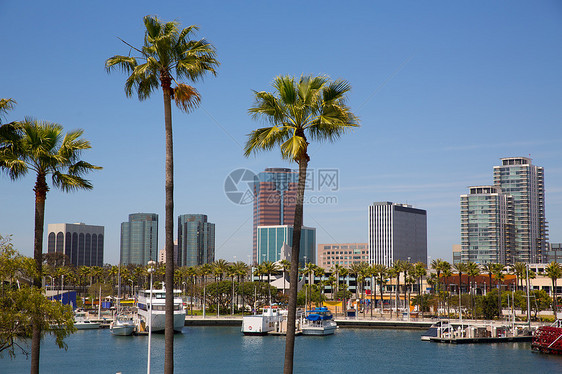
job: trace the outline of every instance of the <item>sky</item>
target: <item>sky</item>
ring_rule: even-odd
[[[175,215],[200,212],[216,225],[216,259],[248,261],[252,244],[252,206],[233,203],[225,193],[225,180],[234,169],[248,169],[257,173],[268,167],[297,167],[281,159],[277,150],[245,158],[242,151],[249,132],[264,125],[250,118],[247,110],[254,104],[253,91],[272,91],[271,83],[277,75],[325,75],[346,80],[353,86],[347,101],[362,126],[334,143],[310,144],[310,167],[318,178],[321,169],[336,170],[338,183],[334,191],[317,185],[306,194],[314,198],[304,207],[304,224],[317,228],[317,243],[367,242],[367,207],[375,201],[406,203],[427,211],[428,256],[452,261],[452,245],[460,242],[460,195],[468,192],[467,186],[492,184],[492,170],[502,157],[526,156],[545,169],[546,214],[551,242],[562,242],[562,3],[558,1],[380,1],[343,3],[339,1],[243,1],[167,2],[131,1],[105,2],[0,0],[0,32],[2,36],[0,66],[0,98],[15,98],[18,106],[3,120],[8,121],[29,117],[59,123],[68,131],[81,128],[92,146],[81,158],[104,169],[88,175],[95,189],[67,194],[53,188],[47,195],[45,224],[82,222],[105,227],[105,263],[119,263],[120,225],[132,213],[143,212],[159,214],[159,249],[164,247],[164,122],[161,90],[143,102],[124,96],[125,73],[106,73],[103,62],[113,55],[130,53],[120,38],[138,47],[143,43],[143,16],[151,14],[165,21],[177,20],[182,26],[199,25],[197,36],[214,44],[220,64],[216,75],[194,83],[203,98],[200,108],[189,114],[173,109],[175,178]],[[33,255],[34,175],[13,182],[3,173],[0,177],[0,235],[11,235],[14,246],[24,255]]]

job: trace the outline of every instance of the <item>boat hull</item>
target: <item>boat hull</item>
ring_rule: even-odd
[[[165,313],[157,312],[153,312],[152,317],[152,332],[163,332],[165,329]],[[174,331],[181,332],[185,324],[185,312],[181,313],[176,311],[174,314]],[[144,332],[149,332],[148,323],[149,317],[148,312],[144,311],[144,313],[139,312],[139,318],[140,326],[139,331]]]
[[[321,336],[330,335],[334,334],[337,328],[336,324],[332,322],[332,323],[320,326],[311,326],[303,325],[301,329],[302,333],[302,335],[315,336]]]
[[[99,323],[83,322],[76,322],[75,321],[74,326],[77,330],[81,330],[98,329],[100,328],[100,324]]]
[[[133,320],[120,321],[118,320],[113,322],[110,326],[110,330],[113,335],[122,336],[129,336],[133,334],[135,330],[135,325]]]

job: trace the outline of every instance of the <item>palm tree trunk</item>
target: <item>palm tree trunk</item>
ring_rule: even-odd
[[[166,150],[165,167],[165,233],[166,267],[165,279],[166,287],[165,320],[165,351],[164,374],[173,374],[174,368],[174,356],[173,352],[174,336],[174,301],[173,290],[174,268],[173,219],[173,207],[174,209],[173,194],[174,185],[173,178],[173,140],[172,125],[171,102],[171,78],[167,72],[162,72],[160,78],[163,91],[165,120],[165,146]]]
[[[303,206],[307,166],[309,158],[306,153],[301,156],[299,163],[299,178],[297,192],[297,200],[295,208],[293,231],[291,259],[290,278],[290,286],[288,312],[284,368],[284,374],[293,374],[293,369],[294,350],[295,336],[296,313],[298,278],[298,271],[300,248],[301,231],[303,220]]]
[[[45,174],[38,174],[34,190],[35,192],[35,215],[34,238],[34,257],[37,273],[33,281],[34,287],[41,288],[42,284],[42,256],[43,240],[44,222],[45,204],[48,188],[45,177]],[[32,335],[31,358],[31,374],[39,374],[40,343],[41,339],[41,332],[40,321],[34,317],[32,323]]]

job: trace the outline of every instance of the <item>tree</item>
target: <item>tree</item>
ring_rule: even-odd
[[[25,176],[30,172],[34,172],[36,177],[34,190],[35,194],[34,256],[36,269],[33,285],[39,290],[42,285],[42,258],[45,206],[46,197],[49,190],[46,176],[51,175],[53,186],[67,192],[82,189],[89,190],[93,188],[92,184],[82,177],[89,171],[102,169],[80,159],[81,151],[91,148],[89,141],[81,138],[84,130],[77,130],[64,134],[62,126],[54,123],[38,121],[28,118],[23,121],[4,125],[10,127],[4,131],[0,131],[0,169],[8,175],[10,179],[16,180]],[[31,373],[39,373],[39,364],[41,325],[34,320],[34,326],[31,351]]]
[[[265,91],[255,92],[256,104],[248,111],[256,119],[262,119],[272,125],[252,131],[245,146],[245,156],[264,150],[270,150],[279,145],[283,158],[297,163],[299,167],[299,175],[293,228],[290,279],[291,278],[284,369],[284,374],[293,373],[294,337],[296,317],[297,286],[298,264],[299,260],[301,229],[303,222],[303,205],[307,166],[310,160],[308,153],[308,140],[334,141],[349,129],[358,126],[356,118],[345,103],[346,95],[352,87],[344,80],[330,81],[327,77],[301,76],[299,80],[289,76],[277,76],[272,84],[275,90],[273,94]]]
[[[474,281],[475,277],[479,275],[480,275],[480,269],[479,265],[471,261],[470,260],[467,264],[467,274],[469,278],[470,293],[471,307],[471,313],[474,319],[474,290],[472,286],[471,279]]]
[[[459,312],[459,317],[461,316],[462,310],[462,297],[461,299],[462,291],[462,274],[467,272],[468,270],[467,264],[465,263],[459,262],[461,263],[455,263],[453,266],[456,271],[457,271],[459,278],[458,288]]]
[[[215,69],[219,64],[215,57],[215,48],[205,40],[190,40],[191,34],[199,28],[193,25],[180,30],[178,22],[162,22],[155,16],[144,16],[145,31],[144,36],[144,45],[139,49],[125,42],[132,50],[138,53],[139,57],[116,55],[106,60],[105,67],[108,72],[118,69],[130,74],[125,83],[125,94],[130,98],[135,90],[139,100],[146,100],[161,85],[163,93],[166,153],[165,170],[165,244],[167,269],[165,279],[167,285],[166,289],[165,356],[164,372],[168,374],[173,373],[173,312],[173,279],[174,275],[173,236],[173,144],[171,100],[175,99],[176,104],[181,110],[188,112],[198,106],[201,97],[195,88],[177,80],[186,79],[193,82],[201,79],[206,72],[216,74]],[[171,87],[173,81],[176,87]]]
[[[15,107],[16,101],[10,98],[3,98],[1,99],[0,100],[0,126],[2,123],[2,117],[4,117],[7,112],[11,110]]]
[[[1,284],[0,297],[0,354],[7,352],[10,357],[15,357],[17,351],[28,355],[28,347],[25,343],[33,337],[34,328],[38,325],[43,336],[47,333],[54,335],[56,344],[60,348],[67,348],[64,338],[74,332],[72,307],[57,302],[53,302],[45,297],[41,289],[28,285],[27,280],[36,278],[37,271],[34,259],[19,255],[12,245],[9,238],[3,238],[0,234],[0,280]]]
[[[416,300],[422,301],[425,300],[419,296],[421,296],[421,292],[422,280],[427,274],[426,266],[425,263],[421,262],[417,262],[414,266],[414,274],[413,274],[417,280],[418,284],[418,297]],[[421,304],[419,304],[419,309],[422,313],[422,317],[423,317],[424,309],[423,309]]]
[[[552,308],[555,318],[557,314],[557,299],[556,284],[558,279],[562,277],[562,268],[560,264],[554,261],[552,261],[545,269],[546,276],[550,278],[552,282],[553,296]]]
[[[492,272],[495,278],[496,278],[498,293],[497,298],[498,296],[498,317],[501,317],[502,312],[501,303],[501,288],[502,282],[505,277],[504,273],[505,267],[504,265],[499,263],[495,263],[492,267]]]
[[[513,267],[513,272],[516,276],[516,288],[520,290],[519,285],[520,281],[522,283],[523,278],[525,277],[526,269],[526,264],[522,262],[516,262]],[[521,287],[522,289],[522,284]]]

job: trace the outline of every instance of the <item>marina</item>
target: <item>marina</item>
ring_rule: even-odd
[[[395,373],[412,372],[421,373],[454,372],[459,370],[459,363],[463,363],[461,372],[496,373],[557,373],[562,365],[562,357],[532,353],[529,343],[516,343],[469,345],[429,344],[420,340],[421,330],[366,329],[346,328],[319,340],[298,336],[295,342],[295,373],[317,372],[320,364],[324,372],[390,372]],[[175,334],[175,370],[179,373],[217,373],[282,372],[285,342],[284,336],[245,336],[240,333],[240,326],[226,327],[185,327],[180,334]],[[113,373],[120,372],[124,374],[146,372],[146,358],[147,336],[138,336],[133,339],[127,337],[113,336],[108,329],[77,331],[67,338],[68,351],[58,349],[50,336],[43,341],[40,360],[42,373],[67,373],[78,372],[87,366],[90,374]],[[163,367],[164,355],[164,334],[155,334],[152,338],[152,370],[159,373]],[[5,355],[0,361],[3,373],[14,373],[29,372],[29,361],[21,354],[12,360]]]

